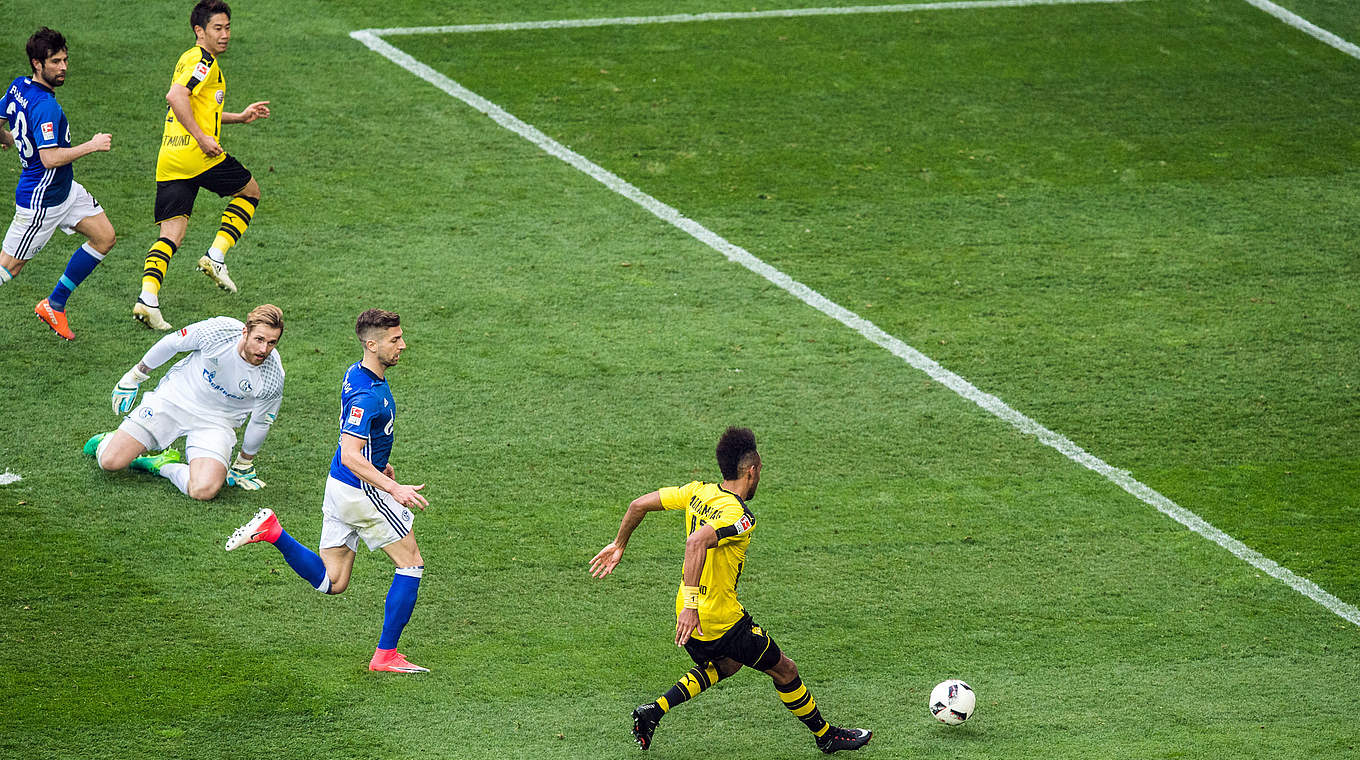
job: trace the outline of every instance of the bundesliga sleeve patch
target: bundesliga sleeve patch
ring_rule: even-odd
[[[41,132],[44,140],[51,140],[55,139],[55,126],[53,122],[44,122],[41,126]]]
[[[749,514],[743,514],[741,518],[733,524],[736,529],[736,534],[739,535],[746,533],[753,527],[753,520]]]
[[[205,62],[200,61],[195,67],[194,72],[194,79],[200,80],[205,79],[209,72],[209,65]]]
[[[364,410],[360,407],[356,406],[351,408],[351,410],[346,420],[346,424],[352,426],[358,426],[362,421],[364,414]]]

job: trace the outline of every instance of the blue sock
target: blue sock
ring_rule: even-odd
[[[87,242],[78,248],[70,259],[64,272],[48,298],[48,303],[54,311],[64,311],[67,300],[73,291],[94,269],[103,260],[104,255],[97,252]]]
[[[399,638],[411,615],[417,596],[418,589],[423,571],[423,566],[404,568],[397,568],[386,599],[383,629],[378,644],[378,649],[395,649]]]
[[[320,592],[329,593],[330,581],[327,575],[324,563],[318,555],[291,537],[286,531],[282,531],[273,544],[282,554],[290,568]]]

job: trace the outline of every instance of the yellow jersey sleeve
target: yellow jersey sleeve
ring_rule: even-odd
[[[696,481],[681,487],[662,487],[659,491],[663,508],[668,510],[686,509],[689,505],[692,492],[696,486],[701,485]]]
[[[183,53],[177,62],[172,80],[173,84],[183,85],[193,93],[207,80],[216,62],[214,57],[198,46]]]

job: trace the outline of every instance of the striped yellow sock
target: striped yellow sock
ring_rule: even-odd
[[[150,248],[146,257],[142,282],[142,290],[156,296],[160,289],[171,258],[177,250],[177,246],[168,239],[163,237],[157,240]]]
[[[259,198],[234,197],[223,212],[221,218],[221,224],[212,246],[219,254],[224,254],[237,243],[248,227],[259,204]]]
[[[775,686],[781,700],[787,709],[797,717],[812,731],[815,736],[820,737],[826,733],[830,725],[821,717],[814,698],[802,683],[798,676],[793,681],[787,684],[776,684]]]
[[[715,667],[711,663],[705,666],[696,666],[689,671],[664,695],[655,701],[664,712],[668,712],[673,707],[694,697],[720,680],[721,676]]]

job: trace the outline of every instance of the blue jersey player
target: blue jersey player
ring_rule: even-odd
[[[396,405],[384,375],[406,347],[398,314],[373,309],[360,313],[355,330],[363,347],[363,359],[347,369],[341,392],[341,433],[325,488],[322,532],[319,555],[304,547],[283,530],[273,510],[264,509],[227,539],[228,552],[247,543],[266,541],[278,548],[291,568],[322,593],[340,594],[348,585],[360,538],[370,550],[383,549],[397,566],[387,597],[382,631],[369,670],[404,673],[427,672],[426,668],[409,663],[395,646],[414,608],[424,563],[412,531],[413,507],[422,509],[429,504],[419,492],[425,487],[399,484],[389,460],[393,442]]]
[[[55,97],[55,89],[65,83],[69,55],[63,35],[44,26],[31,36],[26,45],[33,76],[15,78],[0,98],[0,150],[16,146],[22,170],[15,194],[16,211],[0,249],[0,285],[11,280],[60,227],[67,234],[78,232],[88,240],[75,251],[52,293],[36,305],[35,314],[67,341],[74,338],[65,314],[66,302],[73,289],[92,272],[116,242],[114,229],[97,201],[73,177],[72,163],[84,155],[111,150],[111,135],[100,133],[81,145],[71,146],[69,124]]]

